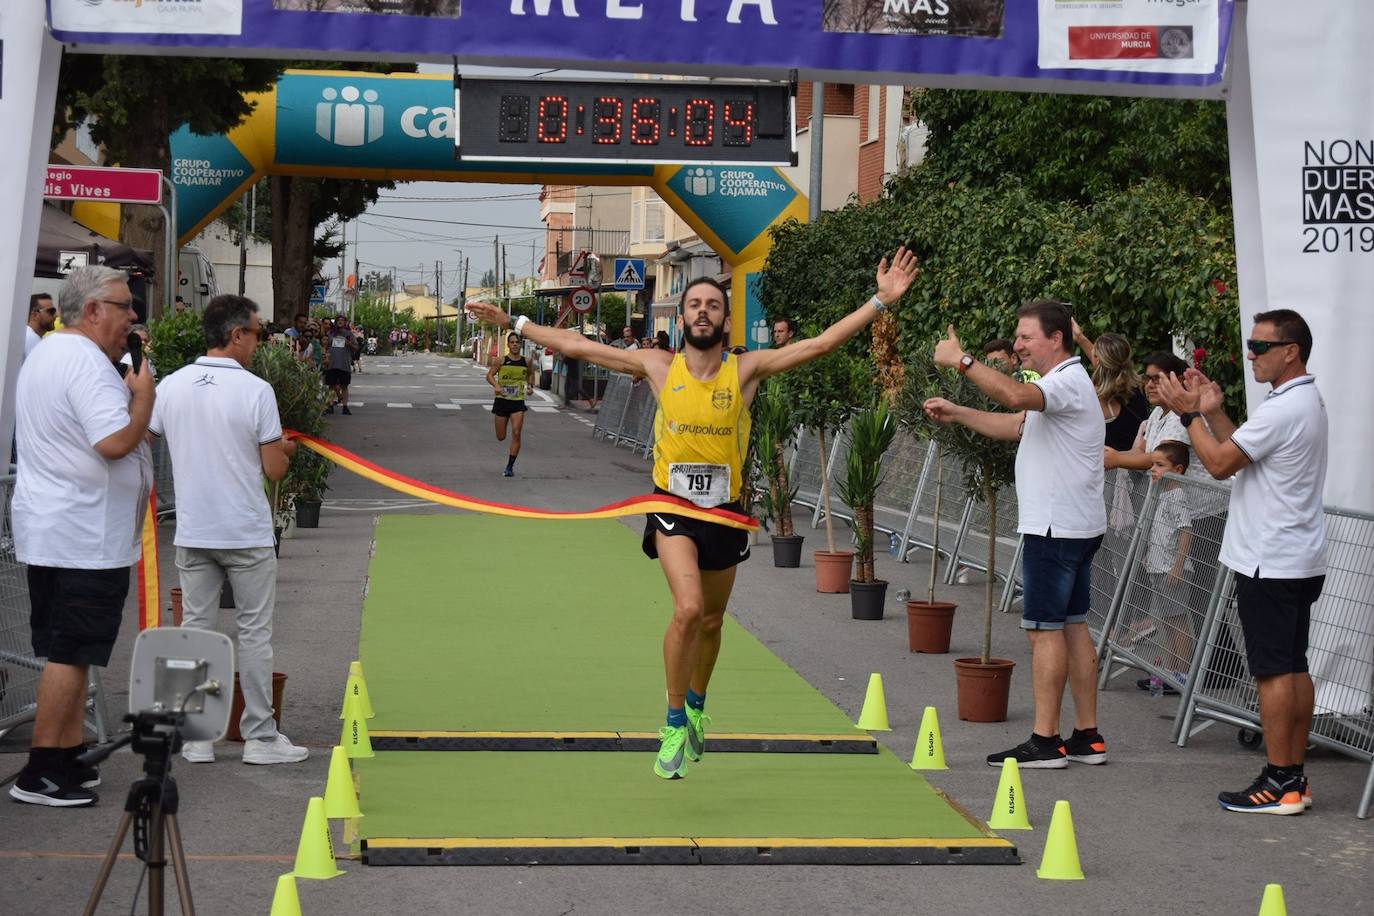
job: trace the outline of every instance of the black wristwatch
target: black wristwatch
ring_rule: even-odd
[[[1192,422],[1199,418],[1200,414],[1196,412],[1188,412],[1180,415],[1179,418],[1180,423],[1185,430],[1189,428]]]

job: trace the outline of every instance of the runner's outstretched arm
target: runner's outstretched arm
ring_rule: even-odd
[[[881,312],[871,299],[815,337],[800,340],[779,349],[749,351],[741,357],[742,381],[758,382],[768,377],[806,363],[833,352],[874,320]],[[915,254],[903,246],[893,255],[890,268],[886,258],[882,259],[876,270],[877,290],[875,296],[885,309],[901,298],[919,273],[919,264]]]
[[[651,350],[624,350],[589,340],[574,330],[546,327],[527,321],[522,323],[521,336],[543,346],[551,347],[568,357],[588,361],[612,370],[643,376],[648,375],[649,363],[666,365],[671,356],[667,351]],[[512,327],[511,317],[500,307],[486,303],[470,302],[463,307],[478,320],[489,323],[503,329]]]

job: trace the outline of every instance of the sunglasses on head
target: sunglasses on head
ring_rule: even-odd
[[[1295,341],[1286,340],[1278,341],[1269,341],[1263,340],[1249,339],[1245,342],[1248,350],[1258,356],[1266,354],[1271,349],[1277,346],[1282,346],[1298,343]]]

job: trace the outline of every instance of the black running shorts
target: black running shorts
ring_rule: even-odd
[[[118,634],[130,580],[129,567],[95,570],[29,566],[27,572],[30,596],[32,645],[35,656],[60,664],[107,666]]]
[[[697,548],[699,569],[712,571],[728,569],[748,559],[750,555],[750,533],[744,530],[678,515],[654,512],[647,514],[642,549],[649,558],[657,559],[656,533],[661,532],[668,536],[683,536],[691,538]],[[743,514],[741,505],[737,502],[729,502],[717,508]],[[664,494],[661,489],[655,488],[655,493]]]
[[[1246,653],[1251,675],[1255,678],[1308,672],[1307,654],[1311,607],[1321,595],[1325,577],[1321,576],[1299,579],[1254,578],[1237,573],[1235,577],[1237,608],[1246,645]]]
[[[324,370],[324,382],[327,387],[342,387],[347,388],[351,383],[351,372],[347,370],[333,368]]]
[[[524,400],[514,399],[508,399],[497,397],[493,401],[492,414],[496,417],[509,417],[517,413],[527,411],[527,406]]]

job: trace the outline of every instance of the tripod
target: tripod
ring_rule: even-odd
[[[183,916],[193,916],[194,912],[187,868],[177,817],[179,797],[177,785],[170,773],[171,757],[181,746],[181,714],[142,712],[124,718],[134,726],[131,734],[111,745],[84,756],[81,760],[88,765],[98,762],[120,747],[131,743],[135,752],[143,756],[143,775],[132,783],[125,804],[124,812],[85,909],[84,916],[94,915],[129,829],[133,826],[135,856],[147,864],[149,885],[149,916],[162,916],[164,909],[164,846],[170,851]]]

